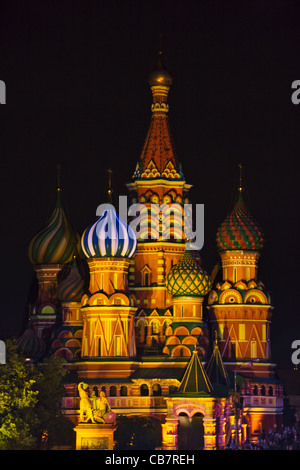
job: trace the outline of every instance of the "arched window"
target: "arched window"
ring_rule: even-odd
[[[258,388],[256,384],[253,389],[253,395],[258,395]]]
[[[266,389],[265,385],[262,385],[261,390],[261,395],[264,396],[266,395]]]
[[[120,391],[120,396],[127,396],[127,386],[121,386]]]
[[[111,386],[110,389],[110,396],[112,397],[116,396],[116,386]]]
[[[149,396],[149,389],[147,385],[148,384],[142,384],[140,388],[140,395],[143,396]]]
[[[153,396],[161,396],[162,393],[160,384],[156,383],[154,384],[153,385],[152,390]]]
[[[271,385],[268,390],[268,392],[269,396],[273,396],[273,388]]]
[[[157,320],[153,320],[151,325],[152,327],[152,334],[159,334],[159,321]]]

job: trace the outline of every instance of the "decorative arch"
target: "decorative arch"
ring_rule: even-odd
[[[188,404],[183,402],[174,406],[173,410],[176,417],[178,417],[180,413],[184,413],[185,414],[190,418],[192,418],[195,414],[200,413],[204,416],[206,416],[207,412],[206,408],[204,404],[193,404],[192,408],[186,405]]]
[[[187,336],[189,337],[185,337],[182,341],[182,344],[191,345],[195,345],[197,343],[197,339],[193,336]]]
[[[160,323],[158,319],[153,319],[153,321],[152,319],[150,323],[151,327],[151,330],[152,334],[159,334],[160,332]]]
[[[124,294],[120,292],[110,295],[112,296],[109,299],[109,305],[124,305],[128,306],[130,305],[130,301],[128,297]]]
[[[73,355],[69,348],[61,348],[57,350],[54,355],[57,357],[63,358],[67,360],[71,360],[73,359]]]
[[[86,305],[88,305],[89,301],[89,298],[87,294],[84,294],[81,300],[81,305],[82,307]]]
[[[186,327],[182,326],[180,326],[176,328],[174,332],[174,335],[178,336],[179,335],[189,336],[190,335],[189,331]]]
[[[244,303],[256,303],[267,304],[268,302],[266,295],[264,293],[257,289],[252,289],[246,293],[244,297]]]
[[[242,298],[241,294],[237,291],[233,289],[227,289],[227,290],[221,293],[219,300],[220,304],[227,304],[234,303],[241,304],[242,302]]]
[[[99,293],[101,292],[97,293],[94,293],[96,294],[92,295],[88,302],[89,305],[108,305],[109,303],[108,297],[103,293]]]
[[[146,264],[141,270],[142,281],[142,285],[145,286],[150,286],[151,284],[151,275],[152,271],[150,267]]]
[[[142,344],[145,340],[146,334],[147,324],[146,320],[142,317],[136,322],[137,336],[138,338],[139,336],[139,340]]]
[[[60,332],[58,336],[59,339],[72,338],[73,338],[72,332],[69,330],[64,330]]]
[[[166,342],[166,345],[179,345],[180,343],[180,339],[176,336],[172,336],[168,337],[168,338]]]
[[[172,351],[171,356],[174,357],[189,357],[191,356],[191,352],[189,348],[187,346],[181,345],[177,345]]]
[[[191,334],[192,335],[203,335],[203,331],[200,327],[196,327],[192,329]]]
[[[80,348],[81,346],[81,342],[76,339],[71,339],[67,341],[66,341],[65,345],[67,348],[74,347]]]
[[[237,289],[247,290],[247,288],[248,288],[246,283],[242,281],[239,281],[233,286]]]

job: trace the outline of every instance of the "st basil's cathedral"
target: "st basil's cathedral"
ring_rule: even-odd
[[[135,236],[129,222],[122,219],[112,205],[80,235],[66,218],[61,196],[61,187],[58,183],[56,205],[47,225],[29,242],[28,253],[38,281],[38,295],[30,310],[28,324],[18,341],[19,349],[34,362],[53,355],[65,358],[70,373],[62,405],[66,415],[76,427],[79,421],[78,384],[84,382],[97,396],[103,391],[112,410],[119,416],[150,416],[159,422],[162,434],[162,450],[190,449],[186,436],[186,428],[193,429],[193,423],[200,419],[202,428],[194,449],[224,449],[232,439],[238,442],[248,439],[255,442],[263,431],[275,430],[282,423],[283,401],[283,388],[276,374],[276,364],[272,363],[270,329],[273,307],[268,293],[258,275],[258,263],[264,242],[261,230],[246,207],[241,178],[234,206],[217,230],[216,245],[220,261],[210,274],[203,268],[199,251],[191,249],[187,239],[177,235],[182,232],[179,214],[173,213],[171,227],[167,227],[161,214],[157,213],[157,225],[149,224],[150,206],[163,204],[179,208],[191,203],[188,193],[191,186],[185,180],[182,167],[177,158],[170,130],[168,116],[168,94],[173,79],[163,65],[160,53],[158,63],[148,77],[153,99],[149,129],[131,181],[126,185],[129,204],[143,204],[144,210],[140,215],[139,237]],[[111,218],[116,221],[117,230],[113,238],[105,237],[106,221]]]

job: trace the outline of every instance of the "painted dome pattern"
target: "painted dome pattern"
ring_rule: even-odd
[[[192,296],[203,297],[210,291],[212,283],[210,277],[198,264],[190,251],[186,251],[180,262],[172,268],[166,278],[165,284],[168,291],[172,296]]]
[[[137,242],[135,234],[131,227],[126,224],[118,215],[112,205],[108,204],[100,218],[92,225],[87,228],[84,232],[81,239],[81,246],[84,253],[87,258],[114,257],[120,257],[131,258],[135,253]]]
[[[73,261],[70,271],[66,277],[62,281],[59,285],[57,291],[57,296],[60,301],[65,302],[79,302],[83,295],[84,280],[82,278],[77,268],[76,261]]]
[[[216,238],[218,250],[220,251],[231,250],[243,250],[258,251],[262,249],[264,241],[262,233],[259,227],[253,218],[249,213],[244,202],[241,192],[232,211],[218,229]]]
[[[31,262],[36,265],[47,264],[64,264],[70,262],[72,258],[74,247],[76,242],[77,236],[67,219],[59,197],[58,196],[56,206],[45,228],[36,234],[31,241],[28,248],[28,255]]]
[[[26,357],[31,359],[36,360],[42,357],[46,350],[45,342],[40,338],[38,338],[31,327],[29,326],[23,333],[20,337],[17,342],[17,346],[18,352]]]

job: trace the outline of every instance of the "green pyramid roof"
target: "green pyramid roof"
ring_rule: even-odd
[[[213,385],[214,391],[216,396],[228,396],[229,390],[231,387],[230,382],[227,371],[224,366],[220,352],[217,342],[215,342],[214,350],[206,367],[206,372],[209,379]]]
[[[204,395],[212,395],[213,391],[213,388],[207,375],[201,363],[197,353],[197,350],[195,349],[188,364],[179,388],[175,395],[191,395],[195,396]]]
[[[226,369],[225,369],[220,352],[217,342],[215,342],[214,350],[207,365],[206,370],[207,375],[212,383],[222,385],[223,385],[229,388],[230,384]]]

